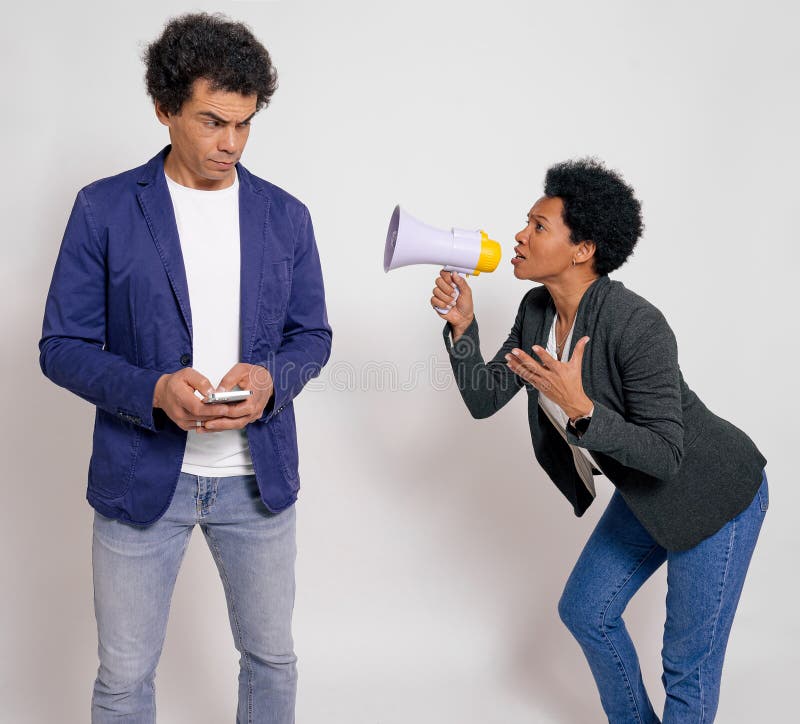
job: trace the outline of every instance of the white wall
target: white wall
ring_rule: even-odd
[[[330,724],[510,724],[602,721],[599,702],[581,652],[557,619],[556,603],[571,566],[610,494],[607,481],[586,517],[578,520],[533,460],[522,397],[492,420],[473,422],[449,379],[438,319],[427,305],[436,269],[418,267],[384,275],[381,266],[386,224],[396,202],[433,225],[485,228],[505,245],[499,272],[474,280],[475,297],[487,354],[504,338],[526,285],[514,279],[508,264],[513,235],[539,193],[547,165],[570,156],[596,154],[623,171],[643,199],[647,231],[633,259],[615,276],[662,308],[677,334],[685,378],[712,409],[747,430],[768,458],[773,500],[731,637],[719,717],[720,722],[785,721],[794,710],[797,665],[797,475],[790,469],[799,403],[795,377],[797,244],[798,12],[790,2],[466,2],[135,2],[20,3],[0,28],[3,242],[4,495],[0,522],[5,560],[0,720],[16,724],[85,722],[96,663],[90,561],[91,511],[84,499],[93,409],[40,375],[36,347],[47,286],[69,209],[79,186],[143,162],[167,142],[144,93],[140,53],[168,17],[192,9],[217,9],[248,22],[272,52],[282,83],[272,105],[255,121],[245,165],[303,199],[312,209],[327,282],[334,346],[330,367],[297,401],[303,487],[299,510],[298,594],[295,627],[301,670],[298,721]],[[179,576],[158,682],[160,722],[213,724],[234,719],[236,664],[220,581],[198,532]],[[627,614],[654,701],[661,706],[660,651],[665,583],[662,571],[636,597]],[[397,371],[398,387],[372,378],[347,386],[347,370],[360,374],[372,364]],[[427,369],[409,389],[398,388],[420,364]]]

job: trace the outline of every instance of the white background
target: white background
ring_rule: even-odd
[[[772,501],[730,640],[718,721],[733,724],[792,719],[796,710],[798,479],[792,467],[797,426],[796,353],[798,54],[796,5],[786,2],[441,2],[93,2],[19,4],[1,28],[3,216],[3,493],[1,525],[4,561],[0,679],[3,723],[85,723],[96,662],[90,558],[91,510],[84,499],[93,409],[40,375],[36,348],[47,286],[69,209],[80,186],[145,162],[168,141],[145,94],[140,53],[170,16],[192,9],[220,10],[249,23],[274,56],[281,84],[271,106],[256,119],[244,160],[247,167],[299,196],[312,210],[325,273],[334,344],[330,366],[297,401],[302,479],[295,634],[300,663],[298,722],[317,724],[511,724],[603,721],[599,700],[579,648],[557,619],[556,602],[572,565],[610,494],[606,480],[591,511],[579,520],[532,459],[523,395],[487,422],[471,420],[450,380],[437,317],[427,305],[436,269],[418,266],[384,275],[381,266],[386,225],[396,202],[434,226],[482,227],[505,246],[500,269],[473,282],[486,355],[504,339],[528,284],[514,280],[509,263],[514,235],[537,196],[548,164],[591,153],[624,172],[643,201],[647,230],[632,260],[613,276],[660,306],[677,334],[684,376],[710,408],[750,433],[768,459]],[[157,682],[160,723],[216,724],[234,719],[237,665],[220,582],[201,535],[196,531],[178,582]],[[657,711],[663,703],[659,656],[665,586],[662,570],[635,598],[626,616]]]

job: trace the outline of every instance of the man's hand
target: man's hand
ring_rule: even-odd
[[[222,379],[216,391],[228,391],[237,386],[244,390],[252,390],[253,394],[246,400],[236,403],[229,403],[213,406],[225,408],[223,413],[205,424],[203,430],[211,432],[230,429],[242,429],[248,424],[257,420],[263,415],[264,410],[273,394],[273,381],[269,372],[265,367],[243,363],[237,363]]]
[[[211,420],[226,414],[228,405],[224,404],[205,404],[195,393],[195,389],[205,396],[214,389],[207,378],[193,368],[184,368],[174,373],[162,375],[156,383],[153,402],[153,408],[162,408],[170,419],[183,430],[203,430],[196,425],[198,420],[205,426]]]

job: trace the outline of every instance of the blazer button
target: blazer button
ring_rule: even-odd
[[[187,366],[191,363],[191,358],[189,354],[183,354],[180,358],[180,362],[182,366]]]

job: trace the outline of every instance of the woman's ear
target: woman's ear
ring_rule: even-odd
[[[590,240],[583,240],[578,245],[574,255],[575,263],[582,263],[589,262],[594,256],[596,249],[596,243]]]

